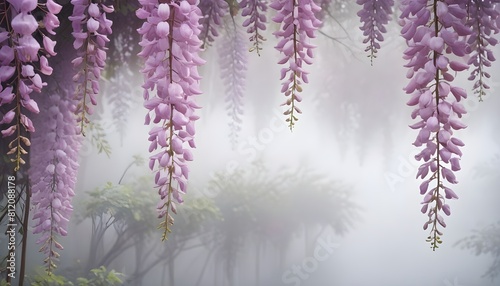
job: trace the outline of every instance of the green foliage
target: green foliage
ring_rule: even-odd
[[[124,284],[120,277],[124,276],[124,275],[113,270],[108,271],[104,266],[95,269],[91,269],[90,274],[91,277],[87,279],[82,277],[77,278],[75,282],[70,281],[65,277],[61,275],[57,275],[53,274],[49,275],[42,267],[38,268],[33,276],[30,280],[29,285],[32,286],[118,286]],[[9,286],[10,284],[3,278],[0,282],[0,286]]]
[[[118,184],[108,183],[90,192],[86,192],[89,197],[81,201],[76,207],[77,222],[81,222],[85,220],[92,222],[92,231],[90,235],[90,242],[89,257],[85,264],[84,269],[89,269],[102,265],[109,267],[126,252],[134,248],[136,266],[134,272],[127,276],[127,283],[140,281],[146,273],[161,261],[166,261],[172,263],[176,256],[186,248],[203,247],[203,243],[193,243],[193,240],[198,240],[201,235],[211,233],[211,220],[218,219],[222,216],[212,200],[203,197],[187,199],[178,218],[177,222],[180,227],[174,232],[168,245],[173,247],[173,251],[165,251],[166,244],[162,244],[156,240],[147,238],[156,229],[157,215],[155,208],[159,196],[154,190],[151,176],[132,177],[124,175],[132,165],[143,163],[142,158],[136,156],[133,163],[128,165]],[[86,280],[78,279],[79,285],[99,285],[97,284],[87,284]],[[94,274],[101,277],[103,273],[95,272]]]
[[[52,274],[49,275],[43,268],[38,268],[35,272],[35,274],[31,283],[29,284],[32,286],[65,286],[74,285],[73,283],[67,280],[64,276]]]
[[[181,237],[191,235],[198,232],[205,233],[207,232],[206,228],[210,228],[211,222],[222,221],[223,219],[220,209],[215,205],[213,200],[205,197],[185,197],[187,198],[186,202],[182,206],[182,210],[179,211],[178,219],[176,219],[176,224],[180,227],[171,235]]]
[[[81,204],[85,208],[77,214],[79,223],[84,219],[89,218],[95,219],[100,218],[109,218],[108,224],[118,223],[135,224],[141,224],[144,226],[152,226],[152,220],[155,220],[154,214],[150,207],[155,205],[155,201],[153,197],[147,194],[147,190],[149,190],[149,178],[142,177],[138,179],[133,183],[121,185],[116,185],[108,182],[102,187],[88,193],[90,197]]]
[[[145,161],[145,160],[142,156],[138,155],[133,155],[133,164],[138,165],[136,166],[140,166],[144,165]]]
[[[265,167],[263,163],[258,161],[249,169],[239,168],[231,174],[216,173],[215,179],[209,182],[209,186],[217,195],[215,199],[216,203],[222,210],[224,219],[233,221],[236,228],[240,228],[241,234],[248,232],[256,232],[267,236],[269,231],[281,229],[281,235],[287,236],[300,229],[300,225],[307,226],[329,226],[339,235],[345,234],[359,218],[359,207],[353,202],[349,188],[335,181],[330,180],[327,176],[316,173],[308,169],[288,170],[284,169],[272,173]]]
[[[228,281],[233,281],[233,274],[238,256],[252,246],[258,249],[265,245],[271,245],[283,255],[296,235],[304,233],[308,236],[319,235],[327,228],[331,228],[336,234],[343,235],[350,229],[358,218],[359,207],[353,202],[349,188],[330,179],[325,175],[316,173],[306,168],[301,168],[294,170],[283,168],[276,171],[269,170],[262,161],[258,161],[248,168],[240,167],[230,173],[217,173],[208,185],[216,206],[220,208],[223,219],[214,223],[210,245],[214,245],[216,263],[224,266]]]
[[[115,224],[121,224],[142,229],[144,234],[156,230],[157,215],[154,207],[156,206],[158,197],[157,193],[153,191],[152,178],[149,176],[141,176],[122,184],[115,184],[108,182],[103,186],[87,193],[90,197],[77,206],[77,222],[79,223],[86,219],[91,219],[95,222],[102,221],[106,221],[106,227]],[[191,197],[183,204],[177,220],[179,224],[183,225],[180,231],[185,235],[200,231],[204,221],[211,220],[222,220],[220,211],[215,205],[213,201],[204,197]],[[141,165],[145,160],[139,156],[134,156],[134,162],[131,164]],[[120,182],[124,179],[123,175]]]
[[[93,121],[88,123],[86,131],[86,136],[90,135],[90,143],[98,149],[99,154],[104,152],[108,157],[111,155],[111,146],[107,140],[106,137],[106,132],[100,123],[96,121]]]
[[[89,274],[90,278],[85,278],[81,277],[77,278],[75,282],[70,281],[64,276],[52,274],[49,276],[43,268],[38,268],[35,273],[29,285],[34,286],[117,286],[123,283],[122,279],[120,277],[124,275],[113,270],[108,271],[104,266],[98,267],[100,268],[91,269]],[[0,286],[6,285],[3,280],[0,284]]]
[[[77,286],[114,286],[121,285],[123,282],[120,277],[124,275],[113,270],[108,271],[105,266],[100,266],[102,267],[90,270],[93,276],[89,279],[83,278],[77,278]]]

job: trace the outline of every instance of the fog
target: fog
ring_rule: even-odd
[[[349,30],[349,38],[334,29],[324,31],[340,38],[343,45],[319,34],[314,65],[305,68],[310,71],[310,83],[303,86],[302,114],[292,132],[285,126],[280,105],[286,99],[280,92],[279,69],[273,36],[269,33],[262,55],[250,54],[243,123],[237,146],[231,146],[224,97],[214,46],[203,54],[208,63],[201,69],[203,94],[196,100],[202,108],[196,127],[196,149],[191,163],[186,207],[180,204],[170,239],[160,243],[160,229],[145,235],[107,266],[126,275],[135,272],[137,244],[147,249],[156,245],[153,251],[144,253],[144,266],[163,254],[164,259],[142,277],[142,285],[242,285],[276,286],[281,285],[332,285],[479,286],[498,285],[499,281],[483,276],[495,259],[489,255],[479,255],[455,245],[458,241],[499,220],[500,140],[496,124],[500,118],[500,69],[497,62],[490,70],[493,77],[488,95],[481,104],[472,94],[465,104],[469,111],[464,120],[468,128],[455,134],[465,142],[457,184],[454,188],[460,199],[449,201],[452,214],[444,219],[447,223],[439,250],[433,251],[425,240],[429,233],[421,228],[428,217],[420,212],[422,197],[419,193],[420,180],[414,179],[419,163],[412,158],[420,150],[412,145],[418,132],[409,128],[411,108],[405,104],[409,97],[402,89],[407,82],[402,55],[404,41],[396,35],[398,28],[391,25],[388,37],[372,67],[364,54],[358,30]],[[148,159],[148,126],[143,126],[145,111],[141,102],[142,91],[138,88],[130,92],[136,97],[135,106],[129,110],[123,142],[113,125],[111,115],[112,106],[104,101],[99,117],[112,150],[109,158],[87,141],[83,144],[74,213],[79,211],[89,192],[109,182],[117,184],[135,154]],[[88,259],[91,222],[87,219],[81,223],[73,222],[68,237],[64,238],[60,269],[73,268]],[[223,220],[206,215],[194,221],[197,228],[186,228],[193,220],[185,216],[190,201],[201,198],[215,201]],[[127,184],[140,176],[152,176],[146,164],[132,166],[122,181]],[[116,238],[111,230],[98,251],[105,254]],[[456,84],[470,90],[471,84],[461,74]],[[332,191],[323,197],[316,194],[315,185]],[[214,190],[209,183],[215,180],[227,187]],[[246,190],[229,190],[227,186],[247,186]],[[269,222],[270,231],[263,231],[261,223]],[[191,240],[185,242],[175,237],[176,233]],[[155,189],[146,187],[145,191],[155,194]],[[290,213],[296,220],[290,224]],[[320,220],[323,213],[330,215]],[[154,214],[155,203],[150,206]],[[217,181],[217,174],[224,177]]]

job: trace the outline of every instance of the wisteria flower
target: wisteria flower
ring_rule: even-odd
[[[361,10],[356,14],[360,17],[360,21],[364,24],[359,28],[362,30],[365,37],[363,41],[364,44],[369,43],[364,52],[368,52],[372,64],[377,52],[380,48],[380,42],[384,41],[383,33],[387,32],[385,27],[388,23],[390,19],[390,15],[392,14],[392,8],[394,5],[394,0],[357,0],[356,3],[363,6]]]
[[[233,148],[237,146],[238,135],[241,129],[243,110],[243,100],[245,88],[245,83],[248,59],[246,45],[243,34],[241,33],[236,25],[229,25],[221,39],[220,45],[218,50],[219,54],[219,62],[221,73],[221,78],[225,85],[226,99],[226,110],[230,118],[230,138]]]
[[[74,195],[78,166],[78,152],[80,148],[80,138],[77,134],[77,126],[74,112],[74,104],[69,98],[69,90],[61,91],[65,95],[54,93],[46,96],[41,102],[41,107],[45,111],[34,119],[39,129],[32,138],[31,157],[32,168],[29,169],[29,176],[32,186],[33,218],[35,222],[33,232],[40,235],[36,242],[41,245],[40,252],[43,252],[46,257],[44,261],[48,274],[53,271],[59,256],[57,249],[63,250],[63,246],[57,241],[57,236],[66,236],[68,231],[68,223],[73,210],[71,202]]]
[[[302,98],[299,94],[302,91],[301,82],[308,83],[307,73],[303,68],[303,63],[311,64],[313,56],[312,50],[315,46],[310,43],[310,39],[315,37],[315,32],[321,24],[321,21],[316,18],[315,13],[320,12],[320,7],[310,0],[296,0],[292,1],[282,0],[276,0],[269,6],[277,11],[277,13],[272,20],[281,25],[280,30],[273,34],[278,37],[279,41],[275,48],[283,55],[278,64],[289,65],[281,69],[281,80],[285,80],[282,84],[282,91],[288,99],[282,104],[289,107],[284,113],[288,118],[286,120],[291,130],[297,120],[296,113],[302,113],[296,103],[301,102]]]
[[[242,17],[247,17],[243,22],[242,26],[247,28],[247,33],[252,35],[248,38],[252,44],[250,51],[256,51],[259,56],[262,49],[262,44],[265,39],[261,33],[266,30],[266,21],[267,1],[261,0],[242,0],[240,3],[241,13]]]
[[[228,1],[224,0],[201,0],[198,6],[203,16],[201,17],[200,22],[202,26],[201,31],[199,37],[202,42],[202,49],[213,43],[216,37],[219,36],[219,31],[218,31],[221,27],[224,16],[228,13],[229,9]]]
[[[475,81],[473,87],[474,93],[478,95],[480,102],[490,87],[487,83],[487,79],[490,78],[490,73],[485,70],[490,66],[495,59],[492,48],[498,44],[498,40],[493,36],[499,33],[500,29],[497,21],[500,20],[500,5],[497,1],[485,0],[471,0],[467,2],[468,21],[466,25],[473,28],[467,42],[471,52],[470,57],[468,61],[468,65],[474,65],[468,80]],[[496,7],[494,2],[497,2]]]
[[[37,102],[31,98],[33,92],[40,93],[46,84],[42,80],[40,73],[48,75],[52,72],[46,57],[55,56],[54,47],[56,43],[47,34],[56,34],[53,30],[59,26],[59,21],[52,21],[48,26],[40,27],[38,22],[33,15],[35,12],[43,16],[43,19],[56,18],[56,14],[61,10],[61,6],[51,1],[41,5],[35,0],[8,0],[9,6],[5,3],[0,8],[0,17],[10,23],[5,26],[7,30],[0,30],[0,78],[1,82],[0,97],[0,106],[8,110],[1,120],[7,127],[1,131],[2,137],[15,137],[8,143],[9,149],[6,155],[15,155],[11,160],[15,165],[14,170],[18,171],[25,162],[22,155],[26,155],[30,142],[28,133],[35,133],[35,128],[29,114],[36,114],[40,111]],[[35,30],[42,37],[35,38]]]
[[[199,22],[201,13],[195,0],[169,1],[160,3],[156,0],[140,0],[141,7],[137,10],[136,15],[145,22],[138,31],[142,36],[140,56],[145,59],[145,66],[141,71],[144,75],[144,105],[148,111],[146,118],[146,124],[153,122],[154,126],[149,133],[150,153],[159,150],[150,157],[149,167],[156,172],[155,182],[160,198],[158,205],[159,217],[164,219],[160,226],[164,230],[162,239],[166,239],[174,220],[169,211],[176,213],[176,203],[183,203],[182,195],[187,191],[188,168],[187,161],[194,160],[190,148],[195,148],[194,137],[195,133],[194,122],[199,118],[195,113],[195,109],[199,108],[195,103],[193,97],[201,92],[199,88],[200,77],[196,68],[205,62],[199,57],[201,41],[199,40],[200,30]]]
[[[87,115],[91,115],[93,112],[91,105],[97,105],[97,95],[100,89],[99,82],[102,70],[104,69],[106,58],[106,43],[110,41],[108,37],[112,32],[111,26],[113,22],[107,18],[107,14],[113,12],[115,8],[99,3],[94,3],[89,0],[72,0],[73,8],[73,13],[70,19],[72,21],[73,35],[75,39],[73,45],[77,52],[77,57],[71,62],[78,71],[72,79],[76,84],[75,98],[79,101],[76,111],[80,125],[80,132],[84,134],[85,125],[89,122]]]
[[[452,85],[455,73],[467,69],[467,65],[458,59],[466,54],[466,44],[463,38],[470,32],[465,23],[466,10],[464,5],[454,4],[438,1],[429,6],[426,1],[402,1],[402,12],[401,16],[403,27],[401,32],[408,45],[403,57],[409,62],[405,66],[409,68],[407,75],[410,81],[405,88],[405,92],[412,95],[407,105],[416,106],[411,115],[413,119],[419,118],[418,122],[409,127],[420,131],[413,145],[424,148],[415,158],[424,163],[418,168],[417,177],[425,180],[420,184],[420,193],[424,196],[422,212],[428,214],[428,220],[424,225],[424,230],[431,226],[430,234],[427,241],[431,243],[431,247],[434,251],[441,242],[442,233],[437,226],[447,227],[440,212],[450,216],[451,211],[446,199],[455,199],[459,197],[446,185],[458,183],[454,172],[460,170],[459,160],[462,155],[460,148],[465,145],[461,140],[453,136],[455,130],[459,130],[466,127],[459,119],[466,111],[460,101],[466,97],[466,92],[461,88]]]

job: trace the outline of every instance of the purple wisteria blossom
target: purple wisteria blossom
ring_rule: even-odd
[[[228,3],[224,0],[201,0],[199,3],[199,7],[203,16],[201,17],[200,22],[202,26],[201,31],[199,37],[202,42],[202,49],[206,48],[209,45],[214,42],[215,38],[220,35],[218,29],[220,29],[222,24],[223,18],[229,11],[229,7]]]
[[[407,43],[408,47],[404,53],[404,58],[409,62],[404,66],[409,68],[407,75],[410,81],[405,88],[405,92],[412,95],[407,105],[416,106],[411,115],[413,119],[419,118],[417,122],[409,127],[420,130],[414,145],[425,148],[414,157],[419,161],[423,160],[423,164],[418,168],[417,177],[425,180],[420,184],[420,194],[425,195],[421,211],[428,214],[428,220],[424,225],[424,231],[431,225],[430,234],[427,241],[431,243],[431,247],[434,251],[441,242],[442,231],[438,230],[438,224],[446,228],[444,220],[440,213],[450,215],[450,207],[445,200],[459,198],[448,185],[458,183],[454,172],[460,170],[460,158],[462,154],[460,147],[465,146],[461,140],[453,136],[453,131],[467,127],[459,119],[466,111],[460,101],[468,96],[464,89],[451,85],[455,73],[465,70],[469,66],[459,59],[466,55],[466,48],[465,37],[470,34],[469,28],[465,25],[466,13],[465,4],[449,4],[443,1],[436,1],[431,4],[421,0],[416,1],[404,0],[401,7],[402,11],[401,17],[403,27],[401,33]]]
[[[29,171],[29,177],[32,185],[31,189],[32,195],[31,199],[33,206],[34,233],[40,235],[36,242],[41,245],[40,252],[44,252],[46,269],[49,274],[56,268],[56,262],[59,256],[57,249],[63,249],[62,245],[57,241],[57,236],[67,236],[68,224],[73,208],[71,204],[75,189],[78,167],[78,153],[81,145],[80,138],[77,134],[77,124],[74,112],[75,106],[74,102],[69,99],[71,91],[68,89],[46,94],[40,104],[40,108],[44,111],[34,118],[34,122],[39,130],[32,136],[31,159],[31,167]]]
[[[368,58],[370,58],[372,65],[377,52],[380,48],[380,42],[384,41],[383,33],[387,32],[385,25],[387,25],[390,19],[390,15],[392,14],[392,8],[394,5],[394,0],[357,0],[356,3],[363,6],[361,10],[356,14],[360,17],[360,21],[364,24],[359,28],[363,31],[365,38],[363,41],[364,44],[369,43],[364,52],[369,52]]]
[[[105,5],[101,3],[93,3],[89,0],[72,0],[73,8],[73,13],[71,17],[74,40],[73,46],[77,51],[77,57],[71,62],[77,70],[73,80],[76,84],[75,97],[79,102],[75,111],[78,116],[78,122],[80,122],[80,131],[83,135],[85,126],[89,122],[87,115],[93,114],[93,109],[89,104],[89,100],[92,105],[97,105],[97,100],[96,96],[99,92],[99,82],[102,70],[104,69],[106,58],[106,43],[110,41],[108,37],[112,32],[111,27],[112,21],[108,19],[106,15],[114,11],[114,7]]]
[[[142,48],[139,56],[145,59],[145,66],[141,71],[144,75],[144,105],[148,110],[145,121],[148,125],[152,121],[155,125],[149,133],[150,153],[159,150],[150,157],[149,167],[156,172],[155,182],[160,198],[158,205],[159,217],[165,220],[159,225],[164,231],[162,239],[166,239],[173,221],[170,211],[176,214],[176,206],[174,199],[178,204],[183,202],[182,195],[187,191],[188,167],[186,162],[194,159],[190,149],[195,147],[194,139],[195,131],[194,122],[199,118],[195,113],[195,109],[199,108],[195,103],[193,97],[202,93],[199,89],[200,78],[197,67],[205,63],[199,56],[201,42],[198,37],[200,33],[199,21],[201,13],[196,0],[169,1],[147,0],[139,0],[141,7],[136,12],[137,17],[145,21],[138,31],[142,36],[140,44]]]
[[[247,28],[247,33],[252,35],[248,38],[252,44],[250,51],[256,51],[259,56],[262,49],[262,44],[265,39],[260,32],[266,30],[266,21],[267,1],[263,0],[242,0],[240,3],[240,7],[242,10],[242,17],[247,17],[243,22],[242,26]]]
[[[280,24],[280,29],[273,34],[280,40],[275,48],[283,55],[278,64],[289,65],[281,69],[281,76],[280,80],[285,80],[282,84],[281,92],[283,92],[287,98],[286,102],[282,104],[289,107],[284,113],[288,118],[286,120],[291,130],[297,120],[296,113],[301,113],[301,110],[295,105],[303,99],[299,94],[302,91],[301,82],[308,83],[307,73],[303,68],[303,63],[311,64],[313,56],[312,50],[315,46],[310,43],[310,39],[315,37],[315,32],[321,24],[321,21],[316,18],[315,13],[320,12],[320,7],[311,0],[276,0],[270,4],[270,7],[276,10],[277,14],[273,17],[273,21]]]
[[[55,34],[54,29],[59,26],[59,21],[55,15],[60,12],[61,6],[50,0],[43,4],[38,4],[36,0],[8,0],[0,4],[0,16],[3,20],[11,23],[5,25],[7,29],[0,29],[0,106],[6,111],[0,123],[9,126],[1,131],[2,137],[15,137],[8,143],[9,149],[7,154],[16,156],[11,161],[15,163],[14,170],[19,170],[21,164],[26,164],[22,156],[27,154],[27,147],[31,145],[28,134],[36,131],[27,111],[36,114],[40,112],[37,102],[31,98],[33,92],[40,93],[46,83],[42,81],[40,74],[51,75],[52,69],[48,63],[48,57],[56,55],[54,48],[56,43],[47,34]],[[43,26],[42,28],[33,14],[36,11],[43,14]]]
[[[238,135],[241,129],[243,110],[243,100],[245,88],[245,83],[247,70],[248,54],[245,39],[239,28],[235,25],[228,25],[226,32],[221,38],[220,45],[218,49],[221,78],[225,85],[226,99],[226,109],[228,114],[231,119],[229,123],[230,131],[230,138],[233,148],[237,146]]]
[[[486,95],[486,90],[490,88],[486,82],[486,78],[490,78],[490,74],[485,71],[486,67],[490,67],[495,58],[493,54],[492,47],[498,44],[498,40],[493,36],[499,32],[500,8],[500,2],[492,0],[468,0],[467,5],[468,17],[467,26],[472,27],[472,32],[467,42],[471,50],[470,56],[468,64],[474,67],[468,80],[475,81],[473,87],[474,93],[478,95],[480,101],[482,101],[483,96]]]

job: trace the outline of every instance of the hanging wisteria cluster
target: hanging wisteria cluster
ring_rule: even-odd
[[[471,51],[469,59],[466,64],[473,67],[470,74],[469,80],[474,81],[473,92],[478,95],[480,102],[486,94],[486,90],[490,88],[486,82],[490,75],[485,69],[490,66],[495,59],[491,47],[496,45],[499,41],[493,36],[499,33],[500,25],[500,18],[499,1],[491,0],[472,0],[466,2],[467,19],[466,26],[471,28],[471,33],[468,38],[467,43]]]
[[[246,17],[242,25],[243,27],[247,28],[247,33],[250,34],[249,40],[253,46],[248,51],[256,51],[256,53],[260,55],[260,51],[262,50],[262,46],[265,39],[262,34],[266,29],[266,24],[267,20],[266,15],[267,7],[267,2],[262,0],[243,0],[240,2],[241,12],[241,16]]]
[[[39,113],[37,101],[31,98],[33,92],[40,93],[45,84],[39,74],[49,75],[53,72],[46,58],[55,55],[54,49],[55,43],[47,34],[55,34],[54,29],[60,25],[56,15],[62,7],[51,0],[39,5],[36,0],[8,0],[0,4],[0,16],[7,25],[0,32],[0,42],[1,46],[0,53],[0,78],[1,82],[0,95],[0,106],[9,106],[0,123],[8,126],[1,130],[2,137],[9,140],[7,154],[12,156],[11,161],[15,163],[14,170],[19,170],[21,164],[26,164],[22,156],[27,154],[27,150],[31,144],[28,133],[34,133],[35,129],[28,113]],[[43,29],[39,28],[39,23],[33,15],[35,11],[43,14]]]
[[[365,50],[367,52],[372,64],[377,52],[381,47],[380,42],[384,41],[383,33],[387,33],[386,26],[389,22],[394,4],[394,0],[358,0],[355,2],[359,5],[363,5],[363,7],[357,14],[363,24],[361,28],[365,37],[363,41],[364,44],[369,43]]]
[[[198,85],[201,78],[198,74],[197,68],[205,62],[197,55],[200,50],[201,41],[198,37],[200,30],[199,22],[201,13],[194,0],[172,1],[160,3],[156,0],[140,0],[141,7],[136,13],[139,18],[145,20],[144,24],[138,31],[142,35],[140,56],[145,59],[145,67],[141,71],[145,76],[144,89],[144,106],[150,111],[146,116],[146,124],[150,124],[152,120],[155,125],[149,133],[150,152],[158,150],[150,159],[149,167],[156,172],[155,181],[160,197],[160,201],[158,205],[159,217],[165,219],[161,225],[163,231],[163,239],[166,239],[174,220],[169,211],[176,213],[176,203],[183,203],[182,195],[187,191],[188,168],[186,162],[194,159],[189,148],[195,148],[194,138],[195,132],[194,123],[198,118],[194,111],[199,107],[195,104],[193,97],[201,92]]]
[[[309,81],[305,65],[313,64],[316,33],[330,20],[334,0],[242,0],[138,0],[133,23],[137,23],[138,37],[128,35],[120,39],[137,39],[136,52],[142,62],[144,108],[147,112],[145,123],[152,126],[149,135],[150,168],[155,174],[155,182],[160,199],[157,207],[165,240],[170,231],[177,204],[181,204],[188,185],[188,162],[193,160],[192,150],[195,146],[196,96],[201,94],[198,68],[205,63],[200,54],[207,49],[218,47],[222,74],[227,94],[227,110],[232,119],[232,132],[236,133],[242,120],[246,65],[249,52],[262,53],[266,30],[273,28],[281,70],[282,92],[286,96],[284,115],[291,130],[298,120],[303,88]],[[22,165],[26,163],[32,187],[34,233],[41,234],[37,241],[46,257],[47,271],[52,271],[58,256],[56,248],[63,249],[56,237],[66,235],[77,173],[77,156],[80,144],[77,134],[83,132],[98,101],[100,81],[105,73],[108,42],[113,41],[112,18],[121,16],[113,11],[118,0],[74,0],[62,6],[54,0],[8,0],[0,2],[0,126],[2,141],[14,172],[23,172]],[[497,45],[500,26],[500,0],[402,0],[396,8],[394,0],[356,0],[365,50],[372,62],[380,49],[392,14],[398,13],[402,36],[407,46],[403,55],[406,62],[408,83],[404,90],[410,97],[408,104],[414,108],[410,116],[417,121],[409,127],[419,131],[414,145],[422,149],[414,158],[422,163],[416,174],[421,179],[420,192],[423,196],[422,210],[428,217],[423,229],[430,229],[428,240],[434,250],[442,241],[442,228],[446,226],[443,216],[451,213],[449,200],[459,198],[451,187],[457,183],[456,172],[460,170],[463,142],[455,136],[455,132],[466,127],[461,118],[466,111],[462,102],[467,96],[466,90],[454,83],[455,76],[469,69],[469,80],[473,81],[473,92],[482,100],[488,90],[489,68],[495,60],[491,47]],[[60,87],[58,82],[46,77],[68,72],[51,67],[48,63],[60,56],[56,44],[60,20],[70,19],[73,53],[65,53],[74,70],[70,87]],[[274,10],[272,19],[276,27],[267,22],[268,6]],[[70,14],[60,15],[63,8],[70,8]],[[211,46],[219,38],[222,45]],[[46,85],[53,85],[48,92]]]
[[[461,140],[453,136],[453,131],[467,127],[459,119],[466,111],[460,101],[468,96],[462,88],[453,85],[454,73],[467,69],[467,65],[462,61],[453,60],[452,56],[461,57],[465,56],[466,50],[465,36],[470,35],[470,31],[465,25],[466,11],[457,4],[448,4],[444,2],[434,2],[431,6],[426,3],[413,3],[403,2],[401,17],[404,23],[402,34],[409,46],[404,53],[404,58],[410,62],[406,65],[409,69],[407,76],[411,79],[405,90],[409,94],[413,95],[407,105],[416,106],[412,114],[413,119],[419,118],[418,122],[410,127],[420,130],[414,145],[425,148],[415,157],[418,161],[424,160],[416,176],[426,180],[420,186],[420,192],[424,197],[422,212],[428,214],[428,220],[424,225],[424,230],[431,226],[431,233],[428,238],[432,248],[436,249],[441,242],[442,233],[437,227],[447,227],[440,212],[450,216],[450,208],[445,199],[459,198],[448,185],[458,183],[454,172],[460,170],[459,160],[462,155],[460,148],[465,145]]]
[[[238,135],[241,130],[243,110],[243,101],[245,90],[246,75],[247,71],[248,55],[244,34],[235,24],[228,26],[220,41],[220,47],[218,48],[221,79],[224,83],[226,87],[225,91],[226,93],[226,108],[230,120],[229,124],[230,132],[229,138],[234,150],[238,142]]]
[[[219,36],[219,31],[221,27],[223,21],[223,17],[227,14],[229,7],[228,2],[224,0],[200,0],[199,6],[202,16],[200,19],[201,29],[199,37],[202,42],[202,49],[214,42],[216,37]]]
[[[73,8],[73,14],[70,18],[73,30],[72,34],[75,40],[73,45],[77,52],[77,57],[71,61],[77,71],[73,79],[76,84],[76,98],[79,102],[77,106],[78,121],[80,122],[80,132],[84,133],[85,124],[89,123],[87,116],[93,113],[92,107],[89,104],[89,99],[92,105],[96,105],[97,101],[96,97],[99,92],[99,81],[101,77],[101,73],[104,68],[106,59],[106,44],[109,40],[108,35],[112,33],[111,27],[112,21],[107,18],[106,14],[114,11],[113,6],[107,6],[101,3],[94,3],[89,0],[72,0]]]
[[[315,46],[309,40],[315,37],[315,32],[321,24],[321,21],[317,19],[315,14],[322,9],[311,0],[276,0],[269,6],[276,10],[277,14],[273,17],[273,21],[280,24],[280,30],[273,33],[279,40],[276,49],[282,53],[282,58],[278,63],[287,66],[281,69],[281,75],[280,80],[285,80],[282,84],[282,91],[287,98],[286,103],[282,103],[288,107],[284,114],[289,118],[285,119],[288,123],[291,130],[294,126],[298,119],[296,114],[301,112],[297,105],[297,103],[302,101],[302,96],[298,93],[302,92],[302,82],[308,83],[308,73],[303,67],[303,63],[312,64],[313,55],[312,51]]]
[[[47,99],[43,101],[40,106],[46,113],[35,118],[34,122],[38,128],[32,138],[31,159],[32,168],[28,172],[32,185],[32,200],[34,208],[33,218],[35,222],[33,232],[40,235],[36,242],[41,245],[40,251],[46,255],[44,262],[50,274],[55,267],[59,256],[57,249],[63,250],[63,246],[57,241],[57,235],[66,236],[68,229],[68,223],[73,210],[71,201],[75,193],[75,188],[78,171],[78,154],[81,138],[77,135],[78,129],[76,119],[74,115],[75,107],[74,100],[65,97],[71,93],[66,90],[62,90],[58,93],[49,94]]]

